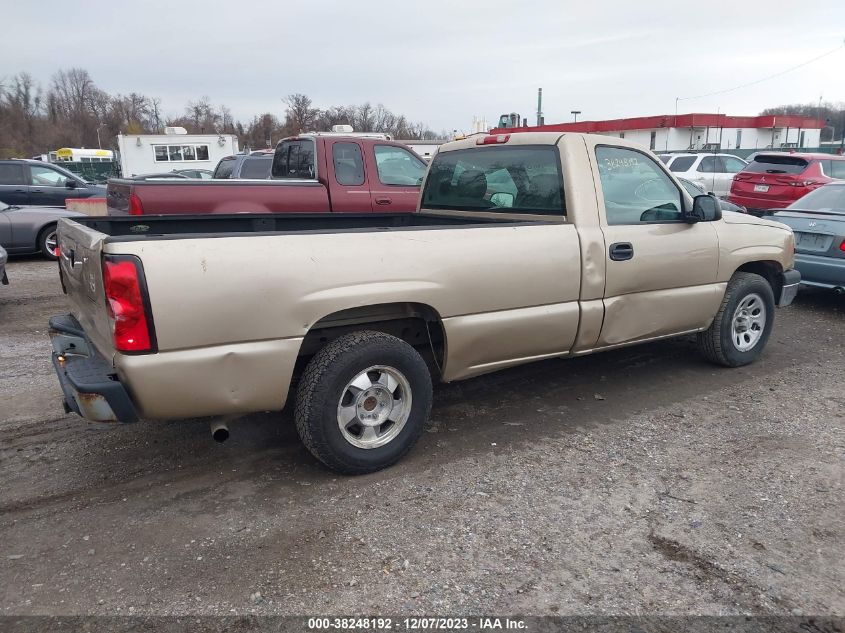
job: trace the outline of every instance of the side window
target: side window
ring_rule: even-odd
[[[673,172],[679,173],[688,171],[694,163],[697,157],[693,156],[681,156],[676,158],[669,163],[669,169]]]
[[[726,172],[732,174],[739,173],[746,165],[743,161],[737,158],[731,157],[722,157]]]
[[[155,160],[157,162],[166,162],[169,160],[167,146],[163,145],[153,145]]]
[[[23,169],[22,165],[5,163],[6,164],[0,164],[0,185],[23,185],[24,183]]]
[[[376,145],[374,149],[380,183],[387,185],[419,186],[425,173],[426,167],[422,160],[418,158],[409,151],[399,147],[384,145]]]
[[[831,160],[819,160],[818,162],[820,166],[823,175],[830,177],[832,177],[832,169]]]
[[[218,164],[214,172],[213,177],[215,179],[227,179],[231,178],[234,169],[235,161],[235,157],[229,157],[221,160]]]
[[[838,179],[845,179],[845,160],[832,160],[831,163],[830,177]]]
[[[251,157],[245,159],[241,166],[240,178],[247,179],[268,179],[270,176],[270,172],[272,164],[272,159],[268,157]]]
[[[31,182],[32,186],[64,186],[68,176],[48,167],[34,166],[30,166]]]
[[[196,159],[200,161],[205,161],[209,160],[209,145],[196,145]]]
[[[721,172],[722,170],[719,157],[711,156],[706,156],[701,161],[697,169],[698,172],[707,173],[714,173]]]
[[[681,193],[665,172],[648,156],[630,148],[596,147],[596,156],[598,164],[608,225],[616,225],[661,222],[675,222],[681,220]]]
[[[297,141],[285,141],[276,149],[272,163],[272,177],[286,179],[314,179],[316,176],[314,156],[314,142],[310,140],[299,140]]]
[[[357,143],[347,142],[338,142],[333,144],[332,149],[332,155],[335,174],[335,178],[338,184],[348,186],[358,186],[364,184],[365,180],[363,157],[361,149]]]

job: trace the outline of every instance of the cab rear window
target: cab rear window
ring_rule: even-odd
[[[440,152],[433,159],[422,196],[422,207],[429,209],[450,209],[468,211],[485,211],[555,215],[565,215],[564,190],[557,150],[554,146],[532,146],[510,147],[495,146]]]

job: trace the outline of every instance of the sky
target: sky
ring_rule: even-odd
[[[267,111],[283,116],[283,96],[298,92],[310,95],[316,107],[376,102],[438,131],[470,131],[473,116],[485,117],[491,127],[502,113],[519,112],[534,124],[538,88],[542,87],[545,123],[571,121],[571,110],[580,110],[579,121],[674,113],[678,97],[678,112],[719,112],[735,115],[754,115],[764,108],[796,102],[845,101],[845,0],[765,0],[681,0],[505,1],[495,0],[291,1],[82,0],[70,4],[55,0],[0,0],[4,24],[0,60],[0,80],[25,70],[46,87],[57,68],[85,67],[98,86],[112,94],[138,92],[162,99],[164,114],[179,115],[187,102],[207,95],[215,105],[226,105],[240,121]],[[838,48],[837,52],[780,77],[715,96],[685,99],[753,82]]]

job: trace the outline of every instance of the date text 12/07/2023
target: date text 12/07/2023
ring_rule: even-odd
[[[379,617],[351,617],[347,618],[329,617],[316,617],[308,619],[307,626],[308,631],[335,630],[407,630],[411,631],[422,630],[448,631],[467,630],[487,631],[502,630],[523,630],[527,627],[524,620],[511,618],[487,617],[470,618],[462,617],[417,617],[401,618]]]

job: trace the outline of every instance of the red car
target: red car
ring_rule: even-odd
[[[784,208],[818,187],[836,180],[845,179],[845,156],[816,153],[787,153],[776,152],[757,154],[745,168],[734,176],[729,194],[726,198],[732,203],[744,206],[751,212],[758,212],[767,209],[777,209]]]

